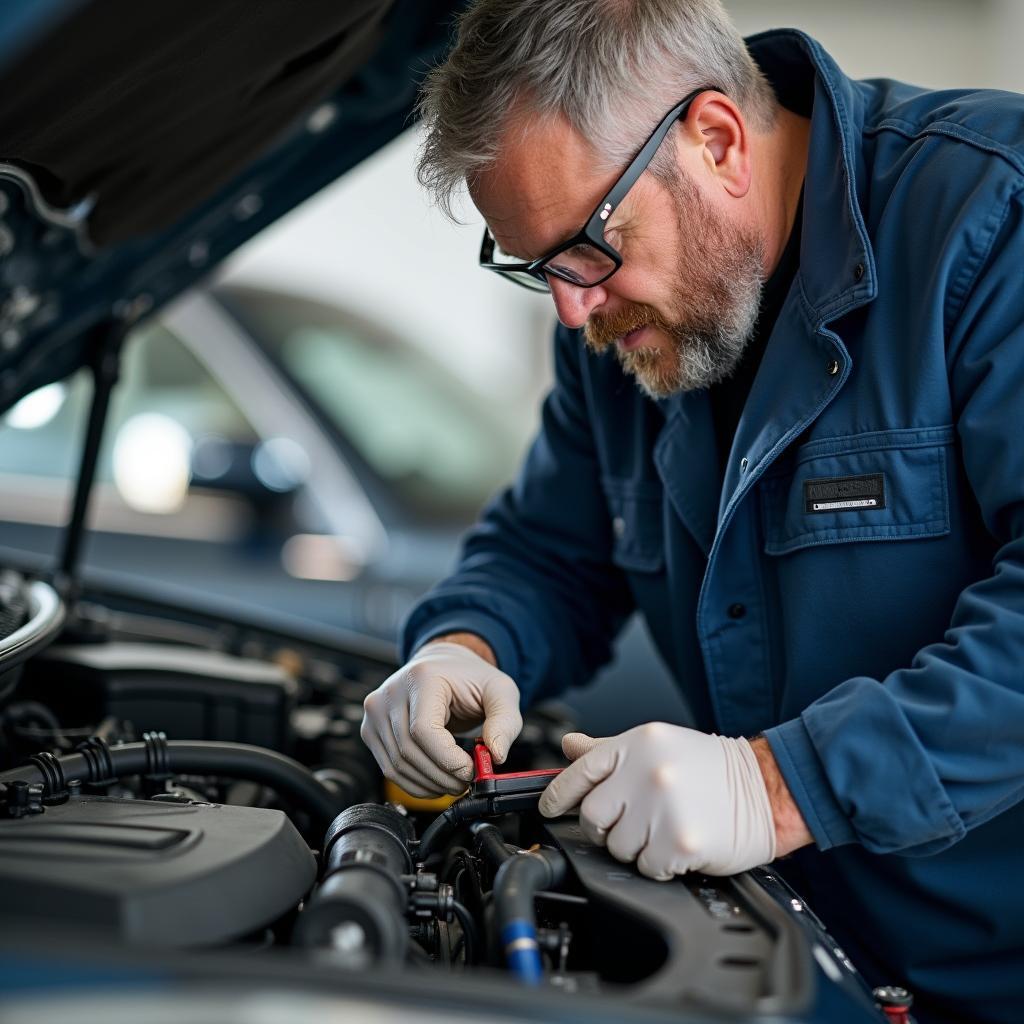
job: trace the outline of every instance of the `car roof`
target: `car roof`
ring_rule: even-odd
[[[409,123],[419,80],[445,49],[459,2],[444,0],[303,0],[302,4],[229,0],[184,6],[170,0],[45,0],[27,17],[21,4],[0,7],[0,95],[11,98],[0,107],[0,412],[37,387],[66,376],[89,361],[96,337],[132,324],[192,285],[239,245],[396,136]]]

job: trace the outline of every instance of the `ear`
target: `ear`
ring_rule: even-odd
[[[751,158],[748,132],[744,117],[735,103],[721,92],[708,91],[698,96],[694,101],[682,126],[682,133],[691,150],[691,156],[699,160],[704,171],[712,175],[733,198],[743,198],[751,187]]]

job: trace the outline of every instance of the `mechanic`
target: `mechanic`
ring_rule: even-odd
[[[716,0],[480,0],[463,15],[454,51],[426,82],[420,177],[447,211],[462,182],[487,223],[480,263],[520,283],[550,291],[560,322],[555,345],[556,382],[518,481],[489,506],[467,538],[459,567],[413,610],[403,634],[405,666],[366,699],[363,734],[386,775],[415,795],[463,790],[472,764],[451,733],[478,727],[500,763],[521,728],[520,708],[587,680],[611,655],[611,643],[629,614],[639,610],[693,710],[695,728],[653,722],[610,738],[565,737],[569,766],[544,794],[540,811],[555,816],[578,806],[584,833],[656,880],[693,870],[728,875],[785,856],[779,867],[819,913],[870,982],[904,984],[916,993],[920,1021],[1024,1021],[1024,809],[1024,204],[1024,98],[1000,92],[929,92],[888,80],[852,82],[807,35],[785,29],[742,40]]]

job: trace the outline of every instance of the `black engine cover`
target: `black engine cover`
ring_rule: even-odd
[[[179,948],[224,943],[264,927],[295,906],[312,883],[316,872],[315,858],[285,814],[277,810],[206,804],[174,804],[151,801],[82,796],[25,818],[0,820],[0,913],[6,929],[19,922],[96,929],[127,943]]]

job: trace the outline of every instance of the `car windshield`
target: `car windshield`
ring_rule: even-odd
[[[376,325],[315,301],[259,290],[220,287],[214,294],[271,358],[283,368],[307,400],[322,414],[372,473],[382,479],[404,507],[422,517],[470,520],[485,501],[513,476],[521,452],[517,438],[489,410],[482,399],[410,343],[389,334]]]

